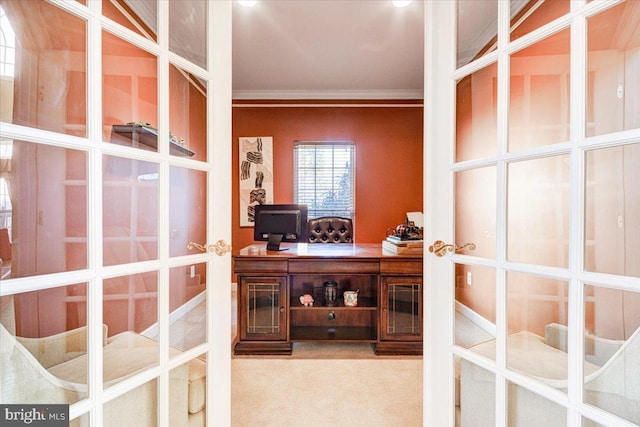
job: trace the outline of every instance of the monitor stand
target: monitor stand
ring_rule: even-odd
[[[268,237],[267,247],[267,251],[281,251],[288,250],[288,248],[280,248],[280,244],[282,240],[283,236],[282,234],[269,234]]]

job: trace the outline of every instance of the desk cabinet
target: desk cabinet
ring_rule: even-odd
[[[383,253],[380,244],[293,244],[282,252],[266,252],[264,245],[253,245],[234,255],[234,271],[238,276],[238,341],[234,348],[235,354],[265,355],[270,354],[291,354],[293,342],[364,342],[373,344],[377,354],[422,354],[422,255],[401,256]],[[324,282],[337,282],[337,303],[326,302],[324,296]],[[344,306],[343,293],[348,290],[358,291],[357,306]],[[309,293],[314,299],[314,306],[304,306],[298,298]]]
[[[412,354],[422,354],[422,349],[412,345],[407,346],[402,343],[407,343],[422,342],[422,321],[423,317],[422,296],[423,289],[422,284],[422,277],[383,277],[381,285],[380,314],[380,343],[377,347],[377,354],[395,354],[399,351]]]

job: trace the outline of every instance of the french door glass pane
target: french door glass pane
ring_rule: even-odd
[[[456,173],[455,179],[456,203],[456,243],[460,245],[470,242],[476,243],[476,249],[470,253],[467,249],[463,253],[486,258],[495,258],[496,242],[496,167],[486,167]]]
[[[567,409],[531,391],[512,382],[507,381],[507,421],[506,425],[516,427],[563,426],[567,426]]]
[[[522,262],[559,267],[568,266],[569,210],[569,155],[559,155],[557,156],[508,164],[507,254],[510,261]]]
[[[509,151],[517,151],[565,141],[569,140],[569,85],[570,81],[569,30],[566,29],[512,55],[510,68],[509,121]]]
[[[0,355],[2,403],[47,403],[58,402],[73,403],[88,397],[87,375],[88,363],[88,338],[86,305],[85,301],[86,283],[70,285],[0,297]]]
[[[507,277],[507,320],[508,324],[507,349],[507,365],[510,369],[534,376],[542,382],[552,386],[558,385],[556,381],[565,381],[563,389],[566,389],[566,381],[568,377],[567,340],[568,310],[568,282],[513,272],[508,272]]]
[[[512,41],[564,15],[570,11],[570,4],[569,0],[556,0],[548,2],[525,2],[518,0],[511,0],[511,25],[510,40]]]
[[[455,344],[476,351],[482,351],[477,345],[495,339],[495,323],[496,315],[495,286],[496,280],[495,269],[486,267],[456,264],[455,268],[456,284],[455,292],[456,298],[456,308],[454,324],[455,338]],[[483,355],[495,361],[495,353],[484,352]]]
[[[178,156],[187,157],[203,161],[207,161],[206,140],[207,127],[206,118],[206,107],[207,93],[206,86],[195,76],[171,64],[169,70],[169,82],[170,86],[169,93],[170,99],[169,106],[170,112],[169,123],[171,133],[170,137],[171,143],[170,154]]]
[[[132,403],[135,407],[135,424],[142,426],[154,426],[158,425],[157,410],[158,406],[157,395],[158,384],[155,378],[130,391],[104,404],[103,426],[124,426],[131,422]],[[124,355],[127,348],[122,348]],[[129,357],[136,357],[133,354]]]
[[[497,22],[498,4],[497,0],[486,0],[482,2],[471,2],[461,1],[457,3],[457,66],[460,67],[467,64],[473,60],[481,57],[490,52],[495,50],[495,46],[497,31]]]
[[[122,332],[130,331],[140,333],[155,325],[157,321],[157,271],[118,277],[104,280],[103,322],[109,327],[109,337],[114,336]]]
[[[497,64],[494,63],[460,80],[456,86],[456,161],[463,161],[496,155],[497,150],[497,126],[496,122],[497,112],[497,88],[496,84],[497,72]]]
[[[141,2],[102,0],[102,14],[106,17],[114,21],[132,31],[151,40],[157,41],[157,0],[153,0]]]
[[[496,383],[494,374],[472,363],[462,359],[459,366],[459,403],[456,395],[456,414],[460,422],[459,427],[495,427],[495,389]]]
[[[86,42],[87,26],[85,21],[43,0],[34,0],[29,2],[3,1],[1,5],[8,19],[3,23],[2,30],[6,37],[2,43],[6,43],[15,56],[12,67],[2,67],[1,92],[3,100],[1,121],[62,133],[67,133],[82,137],[86,136]],[[46,28],[42,28],[42,23],[46,23]],[[9,58],[1,58],[4,63]]]
[[[589,137],[624,130],[640,128],[640,106],[637,101],[640,94],[637,76],[640,71],[640,38],[636,30],[640,24],[640,13],[634,1],[627,1],[587,19],[587,64],[588,68],[587,81],[587,126],[586,133]]]
[[[207,24],[207,0],[191,0],[187,1],[179,1],[169,2],[169,47],[170,51],[176,53],[182,57],[187,59],[203,68],[207,69],[207,34],[206,30]]]
[[[112,143],[153,151],[157,151],[158,102],[157,89],[157,57],[103,30],[102,40],[103,52],[103,140]]]
[[[0,210],[3,222],[0,231],[0,256],[2,260],[2,273],[0,280],[42,274],[62,272],[87,268],[87,229],[86,172],[87,152],[24,141],[14,140],[8,143],[8,159],[0,160],[0,180],[5,185]],[[15,242],[20,242],[19,249]]]
[[[636,424],[640,424],[640,386],[637,380],[640,376],[640,360],[638,356],[640,348],[640,292],[626,291],[587,284],[585,288],[585,327],[586,333],[584,341],[584,398],[585,402],[598,407]]]
[[[640,162],[640,143],[588,151],[586,155],[586,189],[585,200],[586,204],[585,223],[586,231],[585,268],[590,271],[640,277],[640,222],[640,192],[635,189],[640,180],[640,170],[637,166]]]
[[[125,379],[131,375],[159,364],[159,347],[156,339],[149,336],[157,325],[158,320],[157,309],[158,275],[156,271],[108,279],[104,281],[103,304],[103,321],[107,328],[108,333],[103,350],[103,368],[105,388]]]
[[[204,427],[206,424],[205,416],[206,386],[206,360],[203,358],[196,358],[171,370],[169,374],[169,380],[170,384],[169,393],[169,427],[200,426]]]
[[[150,260],[157,258],[158,214],[158,164],[112,156],[103,156],[104,169],[103,200],[104,265],[111,265]]]
[[[170,253],[172,257],[190,254],[199,253],[198,249],[187,250],[187,243],[192,242],[203,244],[206,242],[206,226],[207,212],[206,208],[207,192],[206,172],[171,166],[170,171],[170,201],[169,205],[170,215]]]
[[[189,266],[183,266],[170,269],[170,334],[170,346],[184,351],[206,342],[207,324],[205,297],[206,293],[206,264],[202,263]]]
[[[603,425],[589,419],[585,417],[582,417],[582,427],[607,427]]]

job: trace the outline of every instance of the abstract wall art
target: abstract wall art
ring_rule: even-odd
[[[240,227],[254,226],[255,210],[255,206],[259,204],[273,204],[273,144],[272,137],[240,137],[239,140],[240,183],[239,187],[240,195]]]

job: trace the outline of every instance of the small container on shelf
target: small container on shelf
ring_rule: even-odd
[[[333,281],[328,281],[323,283],[324,295],[324,305],[332,307],[338,305],[338,297],[337,299],[338,291],[338,286],[337,282]]]
[[[358,291],[344,291],[343,295],[344,301],[344,305],[347,306],[354,307],[358,305],[358,292],[360,291],[356,290]]]

